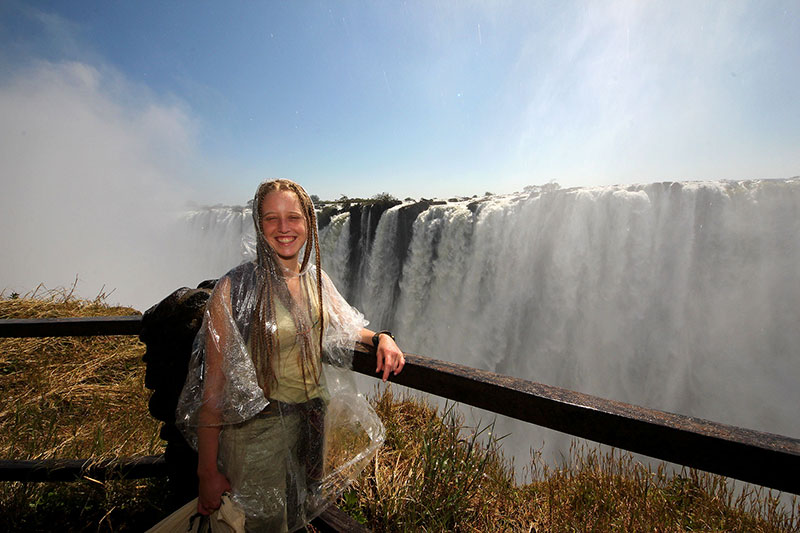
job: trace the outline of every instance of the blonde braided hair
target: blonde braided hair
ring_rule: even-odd
[[[275,377],[271,358],[280,352],[274,302],[275,294],[290,312],[299,335],[300,346],[298,361],[306,384],[310,375],[318,386],[319,380],[318,358],[313,356],[316,351],[312,349],[310,335],[305,333],[313,331],[313,324],[307,325],[301,309],[294,302],[284,277],[284,273],[274,251],[268,243],[261,227],[261,209],[264,198],[270,193],[276,191],[291,191],[298,197],[305,220],[307,237],[300,269],[301,274],[306,271],[313,249],[315,256],[317,295],[320,327],[318,353],[322,354],[322,343],[324,327],[324,318],[322,296],[322,275],[316,217],[313,203],[307,193],[299,184],[287,179],[277,179],[261,182],[254,197],[253,212],[257,244],[257,264],[260,270],[255,309],[250,330],[251,355],[259,384],[267,398]],[[307,310],[313,319],[313,307]]]

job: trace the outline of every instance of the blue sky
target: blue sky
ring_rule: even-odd
[[[800,174],[800,2],[681,1],[563,2],[508,1],[420,2],[255,2],[24,2],[5,0],[0,3],[0,115],[2,142],[1,178],[24,199],[30,179],[59,180],[63,171],[84,188],[104,184],[135,199],[146,190],[201,203],[244,203],[264,177],[290,177],[324,199],[388,192],[402,198],[503,193],[553,181],[570,186],[678,180],[784,178]],[[139,189],[113,180],[144,182]]]

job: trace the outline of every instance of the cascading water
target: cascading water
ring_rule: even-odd
[[[237,264],[255,257],[255,235],[251,208],[236,206],[217,206],[189,211],[183,215],[190,236],[189,243],[194,249],[188,253],[202,263],[197,267],[208,276],[218,277]]]
[[[320,233],[324,267],[350,302],[362,309],[375,327],[392,329],[407,351],[608,398],[795,437],[800,436],[800,424],[794,412],[800,401],[800,326],[800,179],[768,181],[680,183],[566,189],[529,187],[524,193],[457,202],[404,204],[388,209],[377,221],[361,211],[356,232],[347,213],[336,215]],[[536,428],[506,425],[523,439],[512,453],[523,453],[544,439]]]
[[[470,210],[466,203],[432,206],[415,220],[409,255],[399,276],[401,289],[394,316],[387,322],[413,351],[609,398],[787,434],[799,434],[792,414],[800,398],[795,382],[800,366],[795,347],[800,346],[800,269],[800,185],[796,182],[750,182],[566,190],[492,199]],[[379,291],[361,295],[361,305],[369,316],[392,316],[380,288],[391,284],[374,266],[364,284]],[[375,251],[392,246],[378,241]],[[762,394],[775,398],[775,402],[761,401]],[[752,389],[756,395],[742,394],[742,388]]]

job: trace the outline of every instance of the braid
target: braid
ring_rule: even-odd
[[[313,249],[315,255],[317,308],[320,322],[318,354],[322,353],[324,326],[321,261],[316,217],[313,204],[303,188],[291,180],[280,179],[263,182],[257,190],[253,204],[253,216],[256,230],[257,246],[257,264],[261,272],[254,313],[250,336],[251,353],[259,384],[267,398],[275,377],[271,358],[280,352],[276,318],[275,294],[289,310],[298,333],[299,346],[298,361],[305,382],[310,370],[316,384],[319,384],[319,373],[309,334],[313,329],[313,305],[306,311],[312,323],[308,324],[302,309],[293,300],[274,252],[267,242],[261,227],[261,206],[266,195],[274,191],[291,191],[298,197],[305,219],[307,230],[307,237],[300,269],[301,273],[305,272]]]
[[[316,216],[312,206],[311,210],[314,230],[315,263],[317,280],[317,292],[319,311],[319,319],[320,323],[319,334],[319,346],[320,354],[322,354],[323,346],[323,337],[325,325],[325,322],[323,310],[323,298],[322,279],[321,258],[319,240],[317,233],[317,225]]]

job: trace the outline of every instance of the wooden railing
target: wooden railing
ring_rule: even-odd
[[[731,426],[687,416],[669,413],[596,397],[577,392],[406,353],[406,364],[401,375],[389,377],[393,382],[458,402],[573,435],[645,455],[794,494],[800,494],[800,439]],[[84,461],[38,461],[32,467],[29,461],[0,461],[0,480],[21,480],[68,479],[92,467],[95,479],[125,475],[129,478],[150,476],[162,459],[158,457],[119,459],[105,465]],[[59,319],[0,320],[0,337],[28,337],[139,334],[141,316]],[[374,378],[374,354],[356,351],[354,355],[354,370]]]

